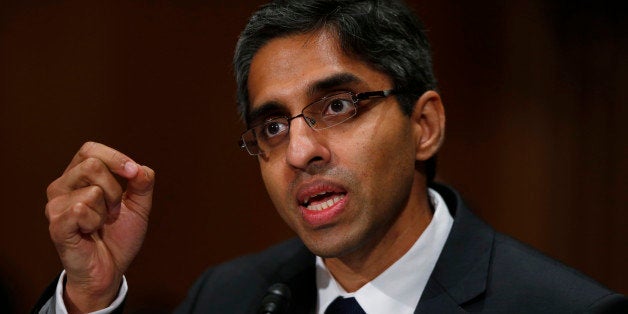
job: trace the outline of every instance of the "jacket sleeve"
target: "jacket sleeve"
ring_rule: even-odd
[[[50,314],[55,313],[55,306],[54,308],[55,300],[54,296],[55,294],[56,286],[60,276],[59,273],[46,288],[42,294],[37,301],[35,305],[31,311],[31,314],[43,313]]]

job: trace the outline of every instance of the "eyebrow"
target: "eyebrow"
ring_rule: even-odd
[[[257,124],[260,120],[274,113],[278,115],[286,115],[286,111],[285,107],[279,103],[274,101],[270,101],[250,111],[246,116],[246,123],[248,128],[253,124]]]
[[[359,83],[364,81],[355,75],[347,72],[341,72],[322,79],[315,82],[308,87],[307,92],[308,97],[312,97],[317,94],[328,92],[334,89],[351,84]],[[246,124],[250,127],[252,123],[256,124],[260,120],[272,114],[279,115],[286,115],[287,111],[284,105],[275,101],[270,101],[252,110],[246,115]]]
[[[362,82],[362,80],[353,74],[346,72],[337,73],[316,82],[309,87],[307,93],[310,97],[323,92],[329,91],[336,88],[350,84]]]

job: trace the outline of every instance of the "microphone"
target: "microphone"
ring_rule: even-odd
[[[289,302],[291,297],[291,293],[289,288],[286,284],[280,283],[276,283],[269,287],[267,291],[267,295],[263,299],[260,307],[257,314],[276,314],[287,313],[289,306]]]

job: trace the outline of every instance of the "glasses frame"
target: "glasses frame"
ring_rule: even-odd
[[[302,117],[310,128],[314,130],[321,130],[331,128],[341,124],[349,120],[357,115],[357,112],[360,107],[359,102],[373,98],[385,98],[391,95],[399,94],[398,90],[390,89],[389,90],[371,91],[359,93],[356,93],[349,91],[337,93],[323,97],[309,104],[302,109],[300,114],[291,117],[287,116],[278,116],[272,119],[276,119],[282,118],[287,120],[287,128],[286,132],[290,132],[291,121],[297,118]],[[316,120],[311,117],[306,116],[304,113],[307,109],[314,105],[336,96],[346,94],[351,95],[352,102],[355,108],[354,113],[345,119],[332,125],[321,128],[315,128]],[[261,125],[268,123],[268,120],[254,125],[243,132],[238,142],[240,149],[247,151],[250,155],[255,156],[264,154],[265,152],[257,145],[259,152],[255,152],[246,145],[245,135]]]

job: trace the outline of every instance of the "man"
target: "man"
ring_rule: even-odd
[[[395,1],[277,1],[261,8],[249,21],[237,45],[234,60],[238,90],[239,109],[249,129],[242,134],[241,147],[258,158],[262,177],[277,211],[299,238],[211,269],[201,276],[177,311],[184,313],[251,313],[265,307],[286,307],[288,313],[361,313],[540,312],[555,313],[628,311],[628,299],[603,287],[588,278],[495,231],[471,214],[454,190],[433,182],[436,154],[444,140],[445,114],[432,71],[428,42],[416,17],[402,4]],[[154,172],[103,144],[87,143],[80,149],[62,176],[49,186],[46,213],[50,221],[50,232],[66,271],[42,299],[37,311],[86,312],[98,310],[120,311],[127,288],[123,275],[142,245],[150,210]],[[129,181],[124,194],[113,173]]]

